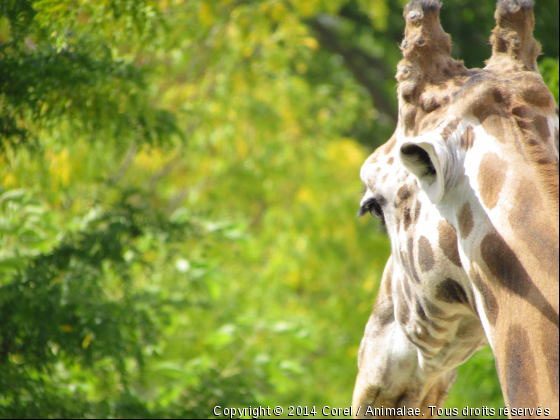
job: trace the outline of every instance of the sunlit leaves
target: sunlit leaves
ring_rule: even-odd
[[[309,404],[347,406],[356,374],[356,352],[390,248],[372,218],[354,218],[361,194],[359,167],[374,146],[385,142],[394,125],[390,116],[396,108],[393,68],[401,56],[396,43],[402,38],[402,1],[276,0],[99,0],[0,1],[0,183],[0,319],[7,319],[0,331],[0,417],[210,417],[214,405],[229,406]],[[484,382],[476,397],[500,398],[496,380]],[[488,351],[473,362],[488,371]],[[553,80],[553,64],[544,63],[545,79]],[[323,37],[315,24],[323,25],[331,39]],[[476,4],[475,15],[490,6]]]
[[[36,139],[27,132],[45,128],[52,131],[53,125],[67,124],[77,132],[90,132],[92,139],[114,137],[127,137],[150,143],[161,142],[172,134],[178,134],[174,114],[150,106],[144,72],[137,65],[137,47],[148,37],[153,37],[162,27],[161,17],[154,4],[125,0],[106,2],[79,2],[44,0],[33,2],[6,2],[0,10],[0,18],[3,23],[6,41],[0,48],[0,109],[3,115],[0,121],[0,147],[15,146],[28,142],[36,144]],[[25,43],[19,27],[25,21]],[[118,49],[115,42],[120,42]]]

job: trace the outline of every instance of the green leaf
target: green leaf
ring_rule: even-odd
[[[8,258],[0,259],[0,270],[3,271],[12,271],[16,270],[18,271],[23,269],[26,267],[27,261],[25,258],[17,257],[12,257]]]

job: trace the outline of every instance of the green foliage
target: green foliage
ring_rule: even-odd
[[[346,407],[351,400],[358,348],[390,247],[376,220],[354,218],[360,196],[359,168],[372,148],[385,142],[397,121],[393,71],[401,55],[396,44],[403,37],[402,2],[338,0],[247,1],[171,0],[9,0],[0,2],[0,386],[0,417],[211,418],[213,406],[296,405]],[[471,65],[481,65],[487,54],[487,36],[492,26],[492,4],[448,1],[442,13],[444,27],[452,32],[457,52]],[[503,402],[489,349],[484,349],[459,369],[460,376],[449,397],[448,406],[501,406]],[[543,75],[558,99],[557,4],[543,0],[537,6],[555,13],[536,18],[545,52],[557,51],[541,61]]]
[[[119,1],[96,5],[88,1],[77,7],[71,2],[45,0],[33,2],[21,0],[2,3],[2,38],[10,40],[0,46],[0,89],[2,93],[0,131],[1,147],[27,143],[29,130],[49,129],[66,124],[73,128],[74,134],[90,133],[91,138],[138,139],[152,143],[172,134],[178,134],[174,114],[151,106],[144,73],[132,60],[132,54],[122,54],[117,58],[110,44],[125,37],[119,29],[125,19],[126,33],[137,35],[127,38],[127,43],[144,42],[148,34],[154,36],[153,26],[157,24],[159,15],[143,2]]]

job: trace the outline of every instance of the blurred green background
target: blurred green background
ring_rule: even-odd
[[[389,138],[396,124],[395,70],[403,31],[402,0],[0,0],[0,417],[24,418],[77,417],[212,417],[212,407],[285,406],[349,407],[356,373],[358,348],[390,250],[388,240],[375,219],[355,217],[361,195],[360,166],[370,152]],[[441,13],[443,26],[454,37],[454,55],[479,68],[490,53],[488,37],[493,26],[493,2],[446,0]],[[447,402],[448,407],[504,406],[490,350],[486,347],[463,365]],[[558,102],[558,0],[537,0],[535,34],[544,46],[539,65]]]

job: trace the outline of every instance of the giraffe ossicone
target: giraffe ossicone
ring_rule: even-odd
[[[375,408],[419,407],[425,418],[434,416],[429,406],[441,407],[456,376],[455,368],[488,343],[492,348],[505,401],[510,407],[548,409],[549,416],[559,415],[559,234],[558,107],[540,75],[535,62],[541,47],[532,35],[534,23],[532,0],[498,0],[495,14],[496,26],[491,35],[492,54],[484,69],[468,69],[450,56],[451,42],[439,23],[439,0],[412,0],[403,11],[407,26],[401,48],[404,57],[397,68],[399,115],[395,134],[366,160],[360,172],[366,188],[359,213],[384,218],[392,248],[372,313],[365,330],[358,357],[359,370],[353,397],[353,408],[361,407],[360,414],[384,414]]]

